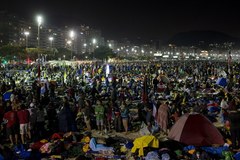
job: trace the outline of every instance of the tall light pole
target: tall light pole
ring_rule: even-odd
[[[73,49],[72,45],[72,41],[70,40],[68,40],[67,43],[71,48],[71,56],[70,60],[72,57],[72,47]]]
[[[42,23],[42,17],[41,16],[37,16],[38,30],[38,50],[40,47],[40,27]],[[39,51],[38,54],[38,74],[39,82],[40,84],[41,77],[40,60]]]
[[[43,20],[41,16],[37,16],[38,28],[38,48],[40,48],[40,27],[42,23]]]
[[[69,34],[70,37],[73,42],[75,35],[75,33],[72,29]],[[71,59],[73,59],[73,43],[72,41],[71,52]]]
[[[51,35],[49,38],[50,43],[51,53],[53,50],[53,39],[54,39]],[[55,57],[55,51],[54,53],[54,59]]]
[[[26,37],[26,46],[27,58],[27,62],[29,65],[29,56],[27,51],[28,45],[28,37],[30,33],[27,31],[25,31],[24,34]]]
[[[27,31],[25,31],[24,34],[26,37],[26,50],[28,47],[28,37],[30,33]]]

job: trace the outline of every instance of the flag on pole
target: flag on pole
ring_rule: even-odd
[[[38,73],[39,83],[41,79],[41,71],[40,64],[39,62],[38,69]]]
[[[148,89],[147,80],[147,76],[145,75],[143,83],[143,87],[142,98],[143,103],[147,103],[148,99]]]
[[[228,59],[228,73],[232,72],[231,71],[230,67],[231,65],[232,60],[231,51],[229,51],[227,61]]]
[[[64,74],[63,79],[64,77],[64,83],[66,83],[67,76],[66,69],[64,69]]]
[[[228,65],[230,65],[232,61],[231,51],[229,51],[228,56]]]
[[[157,115],[157,109],[155,104],[153,104],[153,110],[152,114],[155,119]]]

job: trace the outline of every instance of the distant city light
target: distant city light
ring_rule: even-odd
[[[72,31],[70,31],[69,35],[71,39],[74,39],[75,35],[75,33],[72,29]]]
[[[93,44],[96,44],[96,40],[95,37],[92,41]]]
[[[73,41],[68,40],[67,43],[68,44],[70,45],[72,42]]]
[[[53,41],[53,37],[49,37],[49,40],[52,41]]]
[[[27,37],[30,33],[28,31],[25,31],[24,33]]]

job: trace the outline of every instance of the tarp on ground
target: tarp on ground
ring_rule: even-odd
[[[10,90],[6,91],[3,95],[4,102],[5,101],[11,100],[10,99],[12,93],[12,90]]]
[[[168,138],[188,145],[201,146],[222,145],[224,144],[224,139],[220,132],[218,130],[212,123],[212,122],[207,119],[204,115],[197,113],[187,113],[180,117],[180,118],[173,126],[170,130],[169,135],[168,133]]]
[[[217,82],[216,80],[216,84],[223,87],[227,86],[227,79],[222,77],[220,78],[218,78]]]
[[[151,135],[145,135],[147,136],[143,136],[135,139],[133,143],[134,145],[132,149],[131,150],[132,153],[135,153],[138,148],[139,150],[139,156],[144,156],[144,152],[143,149],[147,147],[158,148],[159,148],[159,141],[155,136]]]

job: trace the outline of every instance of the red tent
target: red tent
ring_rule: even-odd
[[[188,145],[201,146],[207,146],[215,144],[222,145],[224,144],[223,136],[221,134],[218,130],[212,123],[211,121],[207,119],[204,115],[196,113],[190,113],[192,114],[186,113],[188,114],[185,114],[174,124],[169,133],[168,136],[169,139],[172,139]]]

